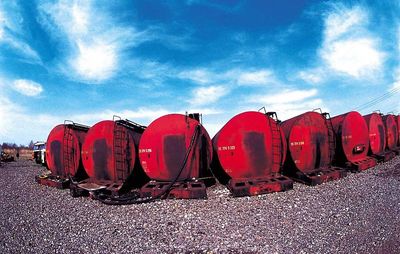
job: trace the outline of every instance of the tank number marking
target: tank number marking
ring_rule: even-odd
[[[352,139],[352,135],[346,135],[348,136],[343,136],[344,141],[345,140],[350,139]]]
[[[139,153],[151,153],[152,151],[152,149],[139,149]]]
[[[301,141],[297,142],[291,142],[290,145],[292,146],[296,146],[303,145],[306,143],[304,141]]]
[[[236,149],[235,146],[222,146],[217,148],[219,149],[217,150],[222,151],[235,150]]]

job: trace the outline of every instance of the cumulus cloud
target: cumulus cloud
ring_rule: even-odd
[[[324,110],[328,110],[324,107],[323,102],[320,98],[315,97],[319,94],[317,89],[304,90],[292,89],[286,89],[280,93],[265,95],[256,95],[249,97],[248,102],[252,104],[264,105],[268,111],[274,111],[278,112],[279,116],[283,120],[300,114],[311,110],[315,108],[324,108]]]
[[[239,74],[239,76],[237,80],[238,84],[243,85],[264,85],[271,81],[273,75],[272,71],[263,69],[261,70],[250,72],[244,72]]]
[[[105,80],[111,77],[116,70],[117,66],[117,50],[115,45],[104,43],[99,43],[88,45],[78,42],[79,53],[78,54],[71,64],[75,70],[79,75],[85,79],[92,80]]]
[[[205,105],[216,102],[217,101],[222,97],[226,95],[229,91],[225,86],[219,85],[214,85],[212,86],[195,88],[192,93],[192,97],[189,103],[193,105]]]
[[[370,78],[381,72],[385,58],[385,54],[379,49],[379,39],[366,29],[368,22],[368,16],[366,11],[360,7],[354,7],[349,9],[342,6],[339,6],[325,18],[324,39],[319,53],[321,58],[326,64],[328,68],[338,74],[352,77],[357,79]]]
[[[22,79],[18,79],[13,82],[13,89],[18,92],[24,95],[29,96],[36,96],[40,95],[43,91],[43,89],[42,85],[38,83],[31,80]]]

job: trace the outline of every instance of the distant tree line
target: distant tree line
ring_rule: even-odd
[[[11,143],[3,142],[1,146],[3,150],[4,149],[33,149],[34,143],[33,141],[29,141],[31,142],[27,145],[18,145],[15,143]]]

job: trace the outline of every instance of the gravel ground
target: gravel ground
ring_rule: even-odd
[[[68,190],[60,190],[35,184],[34,176],[43,169],[29,161],[22,161],[6,164],[0,167],[0,253],[212,253],[400,253],[400,156],[391,161],[357,174],[350,174],[346,178],[314,187],[310,187],[296,183],[291,191],[254,197],[232,198],[224,186],[218,185],[208,189],[208,200],[166,200],[148,204],[121,206],[107,206],[87,198],[71,198]]]

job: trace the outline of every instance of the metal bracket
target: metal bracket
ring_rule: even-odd
[[[321,108],[316,108],[311,111],[315,112],[319,112],[320,114],[324,114],[323,113]]]
[[[69,120],[64,120],[64,125],[71,125],[76,129],[87,130],[91,127],[89,126],[77,123],[73,122],[75,121]]]
[[[279,123],[281,122],[278,117],[276,112],[270,111],[272,112],[266,112],[265,114],[273,119],[278,123]]]
[[[259,110],[258,108],[258,112],[264,111],[264,114],[268,114],[267,113],[265,106],[261,107]]]
[[[117,115],[113,115],[113,121],[117,121],[114,119],[121,120],[123,119],[121,117]]]

